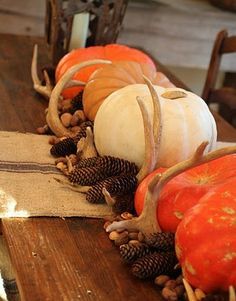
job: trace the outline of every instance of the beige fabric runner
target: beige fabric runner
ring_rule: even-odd
[[[40,216],[52,216],[67,217],[72,216],[103,217],[111,214],[111,209],[106,205],[97,205],[88,203],[85,198],[85,195],[71,190],[59,183],[53,178],[58,178],[63,180],[67,179],[56,168],[54,163],[55,159],[50,155],[50,150],[51,146],[48,142],[48,137],[32,134],[25,134],[14,132],[6,132],[2,131],[0,134],[0,218],[5,217]]]

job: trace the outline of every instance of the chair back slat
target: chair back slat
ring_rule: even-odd
[[[220,112],[225,119],[234,125],[236,113],[236,87],[223,87],[220,89],[216,89],[216,83],[220,68],[221,59],[223,55],[236,52],[236,36],[228,36],[227,30],[222,30],[217,34],[212,51],[209,65],[205,82],[202,94],[202,97],[208,105],[213,102],[219,104]],[[223,115],[224,111],[224,117]]]
[[[221,49],[221,53],[223,54],[227,53],[231,53],[236,52],[236,36],[230,36],[232,37],[227,37],[224,42]]]

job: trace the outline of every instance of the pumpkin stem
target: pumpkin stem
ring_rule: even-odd
[[[86,67],[89,66],[99,64],[111,64],[111,61],[99,59],[94,59],[96,60],[91,60],[87,61],[74,65],[66,71],[57,83],[53,90],[52,91],[49,102],[48,110],[46,118],[48,124],[50,128],[54,133],[57,137],[65,136],[69,137],[73,136],[73,132],[72,134],[67,128],[65,128],[60,119],[58,115],[58,100],[60,96],[62,91],[70,81],[75,74],[77,72],[81,69]],[[82,85],[84,84],[80,82]]]
[[[168,169],[161,174],[155,174],[148,186],[148,189],[145,197],[143,210],[140,216],[129,221],[125,221],[115,222],[108,226],[106,230],[108,232],[118,229],[124,228],[128,229],[132,228],[132,229],[136,228],[145,234],[148,234],[160,231],[160,228],[156,219],[156,210],[158,202],[159,197],[162,190],[166,183],[179,174],[187,170],[197,166],[211,161],[230,154],[236,153],[236,146],[227,147],[216,150],[204,155],[204,151],[209,142],[203,142],[197,149],[192,157],[189,159],[181,162]]]
[[[48,75],[45,69],[43,73],[44,75],[44,77],[46,84],[45,86],[42,85],[40,80],[38,76],[37,66],[38,54],[38,46],[36,43],[34,46],[32,61],[31,66],[31,75],[33,83],[34,88],[36,91],[47,99],[49,99],[51,94],[52,88],[52,86]]]

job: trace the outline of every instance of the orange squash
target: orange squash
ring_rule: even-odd
[[[81,48],[73,50],[64,56],[59,62],[56,69],[55,78],[56,76],[56,83],[68,69],[72,66],[78,63],[94,59],[103,59],[112,61],[118,61],[122,60],[133,61],[139,62],[147,64],[153,68],[155,68],[155,64],[149,56],[140,50],[123,45],[115,44],[109,44],[105,46],[93,46],[85,48]],[[88,66],[74,75],[73,79],[82,81],[87,82],[91,74],[97,69],[102,66],[100,65]],[[81,87],[72,87],[64,90],[62,94],[63,94],[64,98],[71,98],[78,94],[83,88]]]
[[[165,185],[158,201],[157,211],[156,213],[158,221],[162,230],[165,231],[175,232],[179,224],[188,210],[198,204],[200,198],[204,196],[206,193],[227,180],[232,178],[236,179],[236,156],[235,154],[229,155],[199,166],[184,172],[184,173],[178,175]],[[159,168],[146,177],[140,184],[137,189],[135,195],[135,208],[138,215],[142,212],[144,200],[148,185],[155,174],[164,172],[165,168]]]
[[[113,62],[113,64],[105,65],[94,72],[90,77],[85,87],[83,97],[83,105],[85,114],[89,120],[94,120],[96,115],[97,111],[102,103],[110,94],[119,89],[131,84],[144,84],[143,74],[144,75],[149,78],[153,84],[160,85],[164,87],[172,87],[174,86],[162,72],[156,72],[155,67],[147,64],[134,62],[130,61],[120,61],[118,62]]]

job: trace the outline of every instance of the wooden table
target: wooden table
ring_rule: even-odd
[[[150,301],[161,299],[160,294],[151,281],[140,281],[132,276],[127,266],[122,263],[116,248],[108,238],[103,228],[103,221],[98,219],[80,218],[14,218],[2,220],[2,231],[8,247],[11,259],[15,272],[18,288],[20,292],[21,300],[34,301],[45,300],[66,300],[70,301],[77,300],[111,300],[115,301],[122,300],[143,300]],[[30,64],[34,42],[39,44],[39,61],[41,66],[48,63],[43,41],[37,38],[7,35],[0,35],[0,98],[0,130],[35,132],[35,129],[45,123],[44,109],[48,104],[34,92],[30,75]],[[219,140],[236,141],[236,130],[234,129],[216,114],[216,118],[219,132]],[[173,82],[183,86],[177,79],[170,75]],[[160,69],[164,70],[161,64]]]

